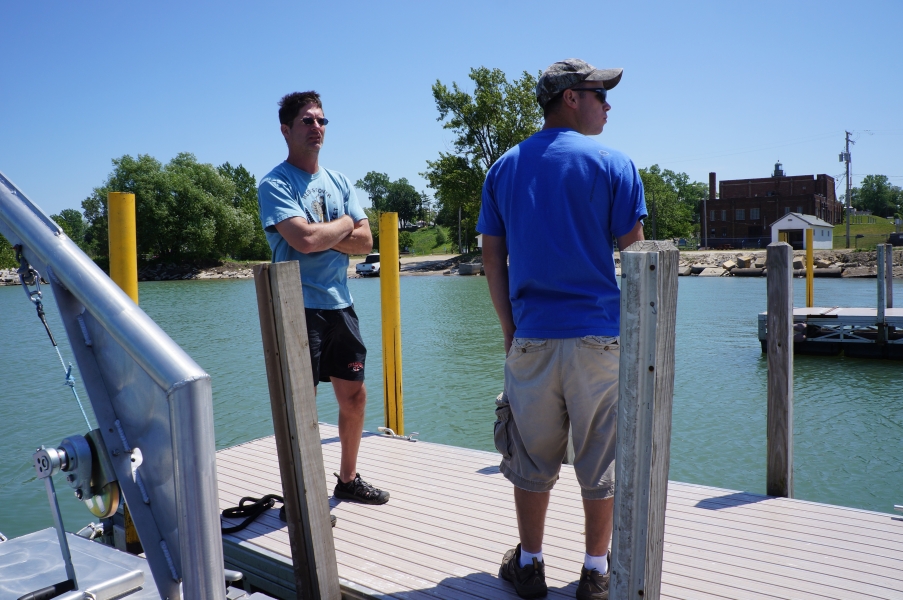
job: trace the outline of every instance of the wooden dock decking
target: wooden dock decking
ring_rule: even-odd
[[[423,442],[408,442],[366,432],[362,441],[358,468],[365,479],[392,493],[388,505],[370,506],[340,501],[331,497],[340,455],[337,427],[320,424],[324,464],[324,489],[338,522],[333,534],[344,597],[416,600],[517,598],[509,584],[496,577],[502,554],[518,542],[511,485],[498,471],[498,454]],[[864,598],[903,599],[903,518],[881,513],[673,482],[669,482],[661,597],[671,599],[729,599]],[[274,508],[241,532],[223,537],[226,567],[241,570],[252,584],[273,595],[293,598],[294,578],[286,526]],[[564,465],[549,506],[544,551],[550,599],[573,598],[583,557],[583,521],[579,488],[571,467]],[[270,436],[217,452],[220,509],[237,505],[240,497],[282,492],[274,439]]]

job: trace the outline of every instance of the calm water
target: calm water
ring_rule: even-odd
[[[765,467],[766,362],[756,337],[756,315],[765,308],[765,278],[680,278],[676,370],[670,479],[764,493]],[[903,499],[903,363],[842,358],[795,357],[795,494],[798,498],[888,512]],[[492,451],[493,400],[503,386],[501,334],[483,277],[402,277],[402,327],[406,432],[418,431],[424,440]],[[64,382],[63,369],[21,288],[0,286],[0,428],[0,532],[14,536],[52,525],[43,484],[35,478],[30,458],[35,447],[58,444],[66,435],[85,432],[85,422]],[[141,306],[212,376],[217,447],[222,448],[272,433],[253,282],[249,280],[140,283]],[[382,424],[379,280],[350,281],[365,340],[371,348],[366,370],[371,384],[366,428],[373,430]],[[817,305],[875,306],[876,280],[818,280],[815,289]],[[91,519],[61,479],[57,487],[68,530],[74,530]],[[335,423],[338,415],[330,385],[321,385],[318,401],[320,420]],[[73,358],[51,296],[47,293],[48,319],[67,361]],[[795,279],[796,306],[805,304],[805,282]],[[903,300],[903,282],[896,281],[895,296]],[[80,397],[88,398],[79,384]]]

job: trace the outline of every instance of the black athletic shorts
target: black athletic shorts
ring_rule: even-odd
[[[360,333],[358,319],[352,306],[341,309],[305,309],[313,377],[316,386],[320,381],[329,382],[331,377],[351,381],[363,381],[366,350]]]

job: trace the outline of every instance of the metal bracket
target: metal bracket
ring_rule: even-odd
[[[39,479],[44,479],[45,486],[56,530],[68,580],[72,582],[74,590],[78,588],[76,576],[57,498],[52,478],[53,474],[60,470],[62,458],[62,453],[54,449],[47,449],[42,446],[33,455],[34,465]]]
[[[419,435],[419,432],[413,432],[409,435],[399,435],[394,432],[391,428],[385,427],[378,427],[378,431],[382,433],[387,437],[395,439],[400,439],[412,442],[419,441],[414,437]]]

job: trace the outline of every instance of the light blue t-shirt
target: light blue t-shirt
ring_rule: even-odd
[[[312,223],[330,222],[346,214],[356,223],[367,218],[357,200],[352,184],[342,173],[322,168],[315,174],[310,174],[283,161],[262,179],[258,187],[258,199],[261,221],[273,255],[273,263],[294,260],[299,261],[305,308],[324,309],[339,309],[351,306],[353,302],[347,283],[348,255],[335,250],[328,250],[306,254],[292,248],[276,229],[275,225],[288,218],[301,217]]]
[[[540,131],[506,153],[490,168],[483,186],[481,211],[477,226],[478,232],[492,236],[505,236],[509,256],[509,291],[517,337],[568,338],[590,335],[619,336],[620,298],[613,257],[613,240],[630,232],[638,221],[647,216],[642,182],[634,164],[627,156],[571,129],[548,129]]]

